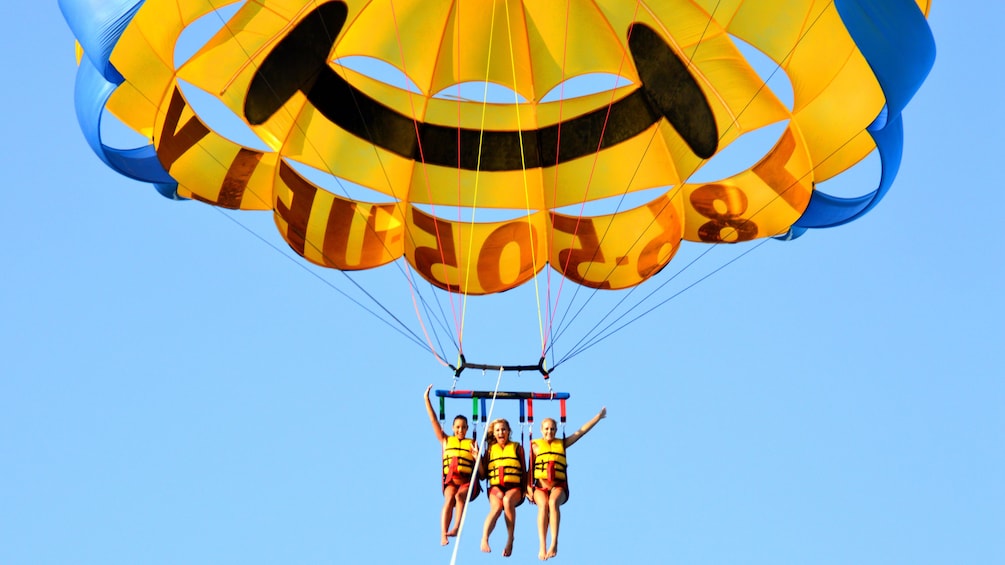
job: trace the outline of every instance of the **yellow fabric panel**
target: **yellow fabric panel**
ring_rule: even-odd
[[[577,283],[594,288],[617,289],[637,285],[658,272],[668,263],[679,248],[683,229],[682,198],[679,193],[663,195],[644,206],[610,215],[591,217],[583,217],[553,213],[550,258],[551,267]]]
[[[509,221],[477,223],[458,222],[434,217],[411,205],[408,209],[407,226],[409,237],[405,245],[405,253],[409,262],[422,277],[440,288],[475,295],[499,292],[513,288],[527,281],[546,264],[547,252],[545,245],[546,216],[544,212],[538,212]]]
[[[116,94],[106,107],[119,119],[137,131],[147,134],[156,118],[157,107],[169,93],[175,67],[174,54],[177,39],[184,28],[199,18],[231,3],[227,1],[195,0],[175,0],[171,2],[145,2],[124,31],[111,56],[111,61],[135,91],[129,94]]]
[[[506,131],[528,130],[537,127],[537,106],[525,103],[517,104],[512,100],[508,103],[459,102],[455,100],[439,99],[430,99],[424,119],[430,123],[452,127],[460,126],[464,128]],[[406,107],[401,113],[412,117],[412,111]]]
[[[789,117],[788,111],[771,91],[764,88],[763,82],[717,21],[710,21],[707,13],[685,0],[676,0],[647,6],[652,12],[639,11],[637,21],[650,25],[689,64],[688,68],[700,85],[712,109],[720,136],[720,148],[726,146],[738,136],[769,124],[783,121]],[[698,163],[692,152],[670,128],[663,128],[668,135],[668,145],[682,174],[687,175],[696,170]],[[613,17],[617,7],[615,2],[608,15]],[[631,20],[625,20],[623,24],[626,29]],[[619,17],[631,16],[630,10]]]
[[[269,2],[269,9],[265,9],[257,2],[249,2],[241,8],[221,31],[186,62],[178,71],[179,77],[215,95],[237,116],[243,116],[245,100],[249,85],[261,62],[276,42],[300,19],[308,13],[311,4],[287,1],[278,3]],[[298,93],[264,124],[250,128],[273,149],[278,150],[293,130],[297,114],[307,101]]]
[[[148,99],[129,82],[125,82],[114,91],[105,106],[106,110],[132,129],[146,138],[152,140],[154,136],[153,122],[156,118],[157,107],[152,101]]]
[[[872,141],[861,133],[880,111],[885,100],[870,69],[848,34],[831,1],[795,1],[773,7],[750,3],[740,6],[730,22],[728,30],[750,43],[781,64],[792,84],[794,99],[792,120],[803,134],[814,165],[812,174],[815,181],[822,181],[832,177],[858,162],[874,148]]]
[[[302,110],[288,133],[288,138],[281,151],[284,156],[390,196],[398,200],[407,200],[412,172],[416,165],[413,161],[381,148],[347,133],[329,121],[300,95],[294,96],[302,101]]]
[[[662,136],[655,131],[661,125],[655,125],[635,137],[615,146],[559,165],[557,178],[554,174],[554,167],[547,168],[542,176],[545,182],[544,193],[548,206],[554,208],[580,204],[585,201],[597,200],[639,190],[676,184],[681,180]]]
[[[149,132],[156,119],[157,110],[169,88],[174,72],[170,56],[173,48],[166,52],[149,43],[143,29],[143,24],[156,10],[143,10],[154,3],[147,3],[138,11],[133,24],[126,28],[111,55],[111,61],[116,68],[126,79],[130,92],[125,92],[123,87],[119,87],[105,107],[124,123],[139,132]],[[169,29],[178,23],[167,18],[164,27]],[[174,33],[181,32],[179,27]]]
[[[440,37],[450,24],[452,2],[444,0],[374,0],[349,2],[350,16],[343,34],[338,41],[333,57],[362,56],[374,57],[393,65],[411,78],[423,93],[429,95],[435,93],[433,74],[437,72],[447,72],[449,69],[437,69],[437,55],[445,38]],[[438,49],[428,49],[437,45]]]
[[[533,80],[530,74],[532,62],[525,21],[520,2],[499,0],[477,2],[453,2],[455,8],[443,37],[436,70],[430,85],[430,94],[436,93],[455,84],[473,81],[483,81],[503,85],[519,93],[528,100],[534,100]]]
[[[543,208],[543,183],[545,179],[540,169],[484,172],[460,170],[456,168],[417,163],[413,169],[409,199],[412,203],[482,208],[497,208],[519,210],[539,210]]]
[[[786,232],[794,221],[799,218],[809,201],[813,185],[812,166],[798,129],[791,124],[774,147],[755,167],[717,183],[688,184],[683,187],[685,225],[684,240],[712,243],[747,241],[752,239],[779,235]]]
[[[754,46],[778,63],[785,62],[794,47],[798,45],[807,27],[811,25],[821,11],[828,8],[833,9],[831,0],[793,0],[786,2],[772,3],[758,2],[732,2],[733,6],[708,6],[709,9],[715,8],[716,18],[726,17],[725,11],[730,8],[736,10],[728,15],[727,31]],[[716,0],[701,0],[705,5],[714,5]]]
[[[323,266],[346,270],[356,270],[374,268],[392,261],[401,256],[403,251],[404,226],[400,204],[375,204],[344,199],[324,190],[307,180],[286,164],[281,162],[275,184],[275,221],[280,232],[293,249],[312,262]]]
[[[574,98],[538,103],[534,106],[538,123],[541,127],[554,125],[566,120],[600,109],[606,111],[612,104],[639,89],[636,76],[636,83],[620,87],[612,91],[604,91]]]
[[[276,154],[249,150],[211,130],[187,104],[176,82],[168,101],[155,124],[155,142],[161,162],[177,182],[187,190],[186,195],[227,208],[258,210],[272,209],[272,184],[277,158]]]
[[[534,55],[531,65],[531,72],[534,82],[534,101],[538,100],[569,78],[592,73],[619,74],[635,84],[638,79],[622,39],[623,30],[613,28],[604,17],[604,13],[589,2],[524,2],[524,8],[531,50]]]

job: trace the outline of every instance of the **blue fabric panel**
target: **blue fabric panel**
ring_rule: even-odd
[[[849,198],[836,197],[817,190],[812,193],[810,202],[803,214],[793,225],[802,228],[816,228],[835,227],[853,221],[871,210],[882,198],[890,188],[898,172],[902,156],[903,144],[903,128],[900,116],[887,123],[883,129],[869,132],[877,146],[881,162],[881,176],[878,188],[872,192],[859,197]]]
[[[86,58],[81,60],[75,85],[75,104],[78,121],[85,138],[95,154],[112,169],[125,176],[145,182],[176,185],[175,181],[165,170],[158,159],[152,144],[139,148],[126,150],[109,147],[102,142],[100,123],[106,102],[118,85],[109,82]]]
[[[799,228],[813,228],[834,227],[857,219],[873,208],[888,191],[899,169],[903,147],[903,130],[901,112],[927,76],[935,60],[935,44],[927,21],[913,0],[835,0],[835,5],[850,34],[865,57],[876,76],[887,101],[886,106],[868,129],[876,144],[881,161],[882,172],[879,186],[873,191],[860,197],[844,198],[832,196],[818,190],[814,192],[805,213],[793,226]],[[798,237],[802,232],[793,231],[789,238]]]
[[[908,102],[913,97],[933,66],[935,57],[934,39],[924,15],[913,0],[835,0],[835,6],[856,44],[865,57],[876,76],[885,95],[890,119],[899,116]]]
[[[85,55],[109,82],[120,84],[123,79],[109,61],[112,52],[124,30],[145,0],[58,0],[59,6],[68,24],[84,51]]]

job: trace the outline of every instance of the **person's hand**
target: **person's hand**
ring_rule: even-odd
[[[598,414],[600,419],[604,419],[605,418],[607,413],[606,408],[607,407],[603,407],[599,414]]]
[[[425,390],[424,395],[425,398],[428,398],[429,393],[433,386],[431,383]]]

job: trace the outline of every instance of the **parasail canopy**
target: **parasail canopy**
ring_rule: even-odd
[[[90,146],[114,171],[154,185],[162,194],[231,209],[272,211],[279,232],[293,250],[315,264],[346,271],[371,269],[403,259],[415,273],[439,289],[466,296],[499,293],[526,283],[547,268],[582,286],[624,290],[649,280],[671,261],[682,242],[727,243],[798,235],[807,229],[834,226],[859,218],[882,198],[896,175],[902,148],[901,112],[934,63],[934,44],[927,24],[928,0],[668,0],[654,1],[382,0],[60,0],[60,6],[82,49],[76,89],[77,116]],[[707,163],[746,134],[777,125],[778,140],[748,168],[713,181],[693,181]],[[817,189],[817,184],[842,174],[875,150],[882,161],[881,179],[854,198],[836,198]],[[241,143],[193,105],[192,92],[207,95],[261,142]],[[102,117],[107,111],[148,141],[138,147],[114,148],[103,138]],[[201,18],[218,18],[218,32],[183,57],[186,30]],[[775,93],[749,59],[753,51],[770,60],[792,93]],[[575,92],[575,84],[614,76],[611,87]],[[611,203],[605,213],[587,214],[588,204]],[[505,95],[489,99],[490,87]]]

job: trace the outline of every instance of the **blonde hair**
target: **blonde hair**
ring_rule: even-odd
[[[505,425],[506,429],[512,433],[512,429],[508,421],[504,418],[498,418],[489,423],[486,429],[486,445],[492,445],[497,443],[494,435],[494,431],[495,425],[500,423]]]

